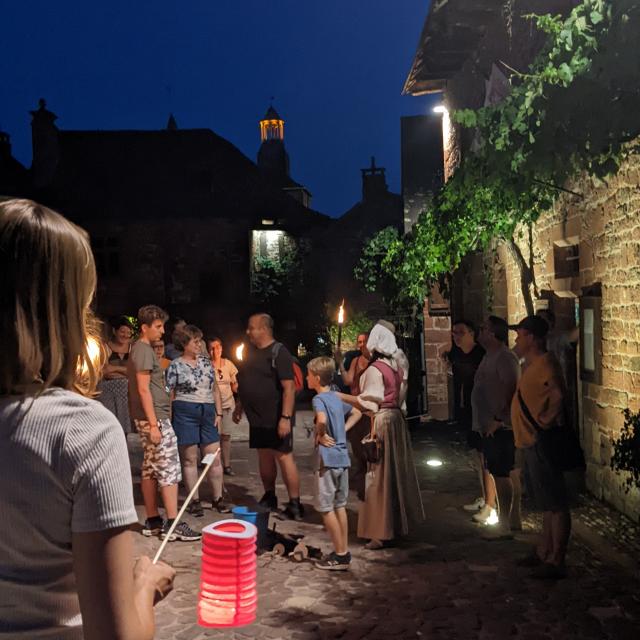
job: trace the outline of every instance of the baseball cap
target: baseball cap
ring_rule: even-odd
[[[515,330],[522,329],[527,331],[538,338],[544,338],[547,336],[549,329],[548,323],[542,318],[535,315],[524,317],[517,325],[510,325],[508,329]]]

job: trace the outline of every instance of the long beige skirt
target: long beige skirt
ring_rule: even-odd
[[[402,413],[397,409],[382,409],[375,415],[374,426],[377,435],[383,442],[383,454],[380,463],[370,464],[366,475],[365,498],[360,507],[357,532],[359,537],[368,539],[389,540],[399,536],[408,534],[410,525],[424,520],[424,512],[413,457],[408,429]]]

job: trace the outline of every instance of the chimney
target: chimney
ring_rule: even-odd
[[[34,186],[38,188],[46,187],[53,180],[59,159],[59,150],[58,129],[55,123],[57,116],[46,109],[46,102],[41,97],[38,109],[30,112],[32,116],[32,143],[33,155],[31,171],[33,176]]]
[[[377,167],[375,163],[375,157],[371,156],[371,166],[365,169],[361,169],[362,175],[362,192],[363,202],[380,197],[388,192],[388,188],[385,175],[385,169],[381,167]]]

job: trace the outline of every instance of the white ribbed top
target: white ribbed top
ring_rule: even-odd
[[[117,419],[99,403],[63,389],[51,389],[38,398],[0,397],[0,638],[15,638],[75,640],[82,638],[81,619],[72,564],[71,533],[97,531],[130,524],[137,521],[132,492],[132,483],[125,437]]]

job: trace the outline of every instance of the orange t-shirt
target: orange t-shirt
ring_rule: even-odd
[[[516,448],[527,448],[534,445],[537,438],[536,429],[524,415],[518,396],[518,390],[532,417],[543,430],[562,423],[565,391],[562,372],[559,363],[553,354],[546,353],[534,359],[524,370],[511,403],[511,417]]]

